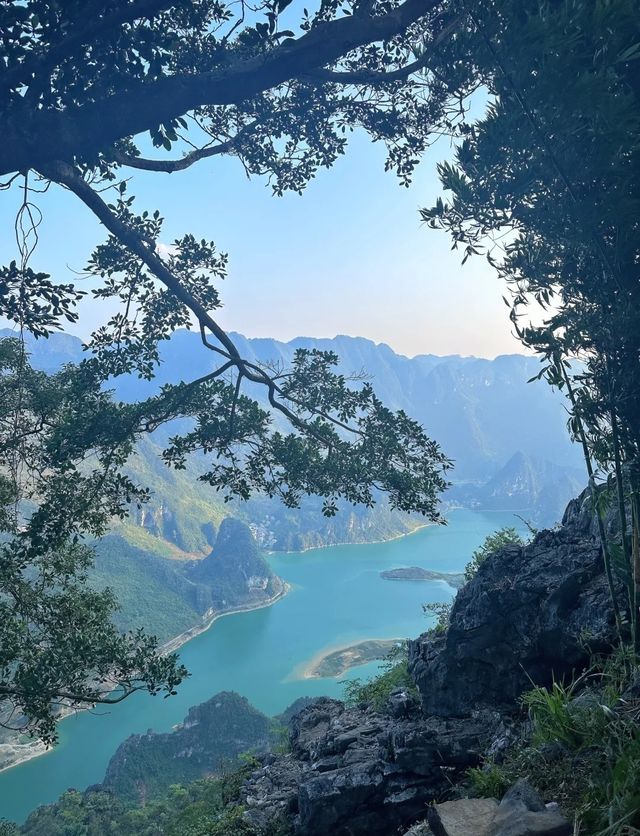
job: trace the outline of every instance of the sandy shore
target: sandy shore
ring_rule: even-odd
[[[384,659],[393,648],[404,641],[404,639],[373,638],[347,644],[330,646],[320,651],[304,664],[297,667],[292,676],[293,679],[332,678],[342,675],[351,669],[372,661]]]
[[[39,756],[44,755],[53,750],[54,747],[45,745],[42,741],[35,739],[24,743],[12,742],[0,743],[0,773]],[[88,709],[67,706],[61,709],[57,719],[57,723],[74,713]]]
[[[224,617],[240,613],[250,612],[271,606],[286,595],[291,590],[291,586],[283,580],[281,589],[271,598],[256,604],[241,606],[222,611],[217,611],[210,614],[207,612],[203,618],[203,623],[187,630],[163,644],[160,649],[163,654],[166,654],[174,652],[192,639],[205,632],[218,620]]]
[[[27,743],[10,743],[0,744],[0,772],[7,770],[27,761],[47,753],[50,749],[45,746],[41,741],[31,741]]]

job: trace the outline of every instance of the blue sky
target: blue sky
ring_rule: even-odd
[[[451,251],[448,237],[421,224],[418,208],[430,204],[440,192],[435,163],[451,153],[447,141],[441,140],[423,160],[409,189],[401,187],[393,174],[384,172],[385,150],[362,135],[353,137],[346,155],[330,171],[321,171],[302,196],[273,197],[267,183],[259,178],[248,181],[239,162],[231,157],[205,160],[188,170],[170,175],[135,172],[129,191],[137,196],[137,208],[159,209],[165,218],[164,243],[188,231],[211,240],[230,256],[230,274],[221,289],[224,307],[217,317],[224,327],[252,336],[269,336],[287,340],[299,335],[329,337],[339,333],[367,337],[410,356],[420,353],[459,353],[485,356],[522,351],[511,330],[502,296],[504,289],[483,259],[475,258],[461,268],[461,252]],[[57,280],[75,280],[92,249],[105,236],[97,221],[71,196],[54,187],[37,198],[43,214],[39,244],[30,266],[52,273]],[[81,323],[72,330],[83,337],[106,316],[104,307],[93,302],[84,304]],[[0,200],[1,221],[5,230],[11,229],[20,194],[14,189]],[[5,234],[0,245],[3,263],[16,256],[13,238]]]

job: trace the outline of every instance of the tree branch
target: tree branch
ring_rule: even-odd
[[[113,697],[102,697],[95,695],[84,694],[85,695],[64,691],[55,691],[54,696],[59,699],[64,699],[76,704],[82,703],[91,704],[103,704],[112,705],[121,702],[135,692],[146,689],[147,685],[142,684],[134,686],[124,687],[120,695]],[[14,696],[27,696],[28,692],[23,689],[7,686],[0,686],[0,696],[5,696],[9,697]]]
[[[258,124],[256,120],[240,130],[236,135],[227,141],[219,144],[198,149],[186,154],[183,158],[174,160],[157,160],[129,155],[115,150],[111,155],[114,161],[121,165],[144,170],[171,173],[184,170],[203,159],[231,152],[236,149]]]
[[[304,77],[317,81],[344,84],[382,85],[404,80],[413,73],[423,69],[427,64],[427,59],[423,58],[394,71],[386,72],[364,71],[356,72],[342,71],[344,72],[321,69],[311,71]]]
[[[0,157],[0,176],[29,168],[39,169],[57,160],[92,154],[114,144],[117,140],[149,130],[200,106],[236,104],[295,77],[304,76],[314,69],[334,62],[355,48],[394,37],[441,4],[444,0],[407,0],[386,14],[375,17],[354,15],[320,24],[297,39],[283,44],[262,56],[232,61],[226,68],[205,73],[176,75],[148,82],[135,82],[122,92],[113,94],[104,99],[63,111],[48,109],[33,111],[26,106],[17,108],[5,122]]]
[[[68,163],[59,161],[40,168],[40,174],[68,188],[92,211],[110,232],[134,254],[139,257],[154,275],[196,316],[200,326],[204,344],[224,357],[240,370],[246,379],[265,386],[268,392],[268,400],[272,407],[285,415],[293,426],[321,440],[311,427],[276,397],[280,390],[274,380],[257,365],[243,359],[234,343],[203,305],[191,294],[144,239],[134,230],[121,221],[111,210],[101,197]],[[207,328],[224,348],[212,346],[206,339]],[[352,432],[357,431],[337,420],[318,412],[336,425]]]
[[[184,401],[188,393],[202,385],[218,378],[227,371],[235,367],[234,361],[229,360],[213,372],[191,381],[183,386],[181,390],[182,398],[179,400]],[[174,410],[169,410],[161,414],[147,420],[143,426],[145,432],[150,433],[159,428],[162,424],[175,418],[175,414]]]
[[[355,72],[344,71],[344,72],[321,69],[313,70],[305,76],[314,80],[343,84],[352,84],[373,85],[386,84],[405,80],[414,73],[427,67],[431,56],[426,54],[415,61],[396,70],[388,72],[365,71]],[[444,41],[457,27],[465,15],[457,15],[438,35],[429,46],[435,47]]]

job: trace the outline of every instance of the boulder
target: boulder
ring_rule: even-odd
[[[469,767],[477,763],[499,720],[498,715],[486,712],[462,719],[424,718],[415,706],[405,706],[410,715],[399,717],[378,713],[366,707],[347,708],[335,699],[321,698],[291,717],[291,755],[263,758],[261,767],[245,782],[241,801],[247,809],[247,819],[262,827],[279,816],[287,816],[298,835],[311,836],[385,836],[424,818],[428,805],[448,792],[452,781]]]
[[[573,832],[573,828],[569,821],[562,815],[556,805],[545,806],[538,794],[525,780],[521,779],[505,794],[486,833],[486,836],[570,836]]]
[[[434,836],[486,836],[498,808],[498,802],[494,799],[471,799],[465,798],[434,805],[430,808],[428,814],[428,824]]]
[[[301,763],[290,754],[276,756],[268,755],[263,757],[261,766],[245,782],[241,790],[242,801],[246,807],[245,818],[259,832],[268,832],[275,824],[283,821],[291,822],[298,813],[298,786],[302,769]]]
[[[413,692],[405,688],[396,688],[390,693],[387,703],[387,708],[390,714],[396,718],[401,718],[410,716],[414,713],[417,706],[417,699]]]

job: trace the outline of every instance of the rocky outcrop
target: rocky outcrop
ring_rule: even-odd
[[[410,644],[410,671],[420,691],[420,707],[405,693],[393,693],[384,715],[365,707],[347,708],[336,700],[319,699],[290,718],[292,750],[287,756],[268,756],[242,790],[248,818],[262,827],[282,817],[301,836],[387,836],[426,818],[428,804],[445,800],[457,778],[483,756],[496,757],[518,737],[518,698],[533,682],[544,685],[587,667],[591,652],[611,649],[615,636],[607,586],[587,496],[570,503],[560,529],[540,532],[528,546],[507,546],[482,564],[476,576],[459,591],[451,615],[451,625],[444,636],[424,635]],[[568,828],[560,813],[525,794],[523,788],[508,795],[496,812],[494,836],[523,836],[534,833],[563,834]]]
[[[446,793],[456,775],[478,763],[480,754],[500,723],[498,714],[486,712],[462,719],[424,718],[415,707],[407,716],[394,717],[377,713],[366,707],[347,708],[339,701],[323,698],[305,708],[291,719],[291,753],[283,757],[266,756],[261,767],[244,785],[242,801],[248,809],[247,818],[261,828],[283,817],[291,822],[295,833],[306,836],[355,836],[359,834],[388,834],[423,817],[430,802]]]
[[[488,830],[495,817],[498,806],[498,802],[494,799],[471,799],[465,798],[445,802],[430,807],[428,813],[428,829],[425,831],[433,836],[486,836]]]
[[[410,671],[420,691],[425,715],[462,717],[482,706],[505,711],[512,709],[521,693],[535,684],[543,685],[571,676],[588,665],[590,654],[609,650],[615,641],[613,618],[600,548],[594,536],[588,498],[584,495],[570,503],[560,529],[540,532],[528,546],[508,546],[481,565],[474,579],[459,591],[452,610],[449,629],[444,636],[435,637],[425,634],[410,644]]]
[[[490,798],[463,798],[432,805],[428,808],[427,820],[411,828],[404,836],[570,836],[574,828],[553,804],[545,805],[538,794],[525,779],[521,779],[507,791],[500,803]]]
[[[563,816],[554,804],[545,805],[539,795],[526,780],[521,779],[509,789],[503,798],[486,832],[486,836],[570,836],[574,831],[573,825]]]
[[[212,610],[220,612],[240,606],[250,606],[269,601],[282,592],[283,583],[272,571],[262,555],[249,527],[239,520],[229,517],[221,523],[212,552],[205,558],[191,564],[187,569],[187,576],[193,583],[197,609],[202,612]]]

